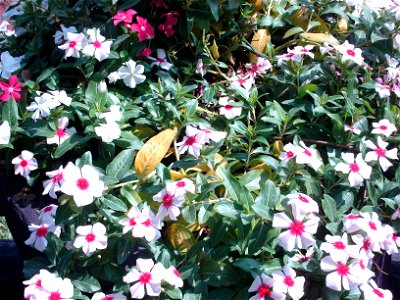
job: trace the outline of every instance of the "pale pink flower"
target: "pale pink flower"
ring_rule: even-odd
[[[39,225],[33,224],[29,225],[28,227],[31,232],[31,234],[29,238],[24,242],[26,245],[30,245],[39,251],[44,251],[47,246],[48,243],[46,237],[49,232],[51,232],[58,236],[60,235],[61,231],[61,230],[60,226],[55,226],[54,221],[48,223],[43,223]],[[47,219],[43,221],[51,221]]]
[[[359,255],[357,256],[361,259],[368,260],[373,258],[374,257],[374,253],[372,252],[378,252],[380,249],[379,243],[372,241],[370,237],[361,235],[362,234],[355,234],[357,235],[352,235],[351,237],[354,243],[358,246],[359,250]]]
[[[289,229],[285,231],[280,233],[278,237],[278,244],[283,247],[287,251],[291,251],[296,248],[301,249],[306,249],[315,243],[315,239],[313,238],[313,234],[315,234],[318,228],[319,218],[311,215],[306,216],[306,215],[300,213],[300,210],[296,207],[292,207],[293,219],[291,219],[284,213],[276,213],[273,217],[273,221],[272,225],[274,228]]]
[[[228,119],[232,119],[241,115],[242,109],[241,104],[232,100],[231,99],[230,101],[228,96],[221,96],[219,100],[219,104],[220,106],[219,111],[220,115],[224,116]]]
[[[79,226],[75,229],[78,235],[75,239],[73,245],[76,248],[82,248],[82,250],[86,256],[90,256],[92,253],[98,249],[102,250],[107,248],[107,244],[106,227],[101,223],[96,223],[93,225]]]
[[[180,214],[180,210],[179,207],[185,202],[185,198],[181,195],[176,195],[172,192],[168,191],[167,189],[163,189],[157,194],[153,196],[153,200],[159,202],[161,202],[158,212],[156,216],[156,219],[161,221],[162,220],[167,216],[165,215],[169,215],[170,219],[173,220],[177,220],[177,216],[181,215]]]
[[[326,235],[325,238],[326,242],[321,243],[320,249],[330,255],[334,261],[344,261],[351,257],[353,258],[357,258],[359,251],[359,247],[355,245],[348,245],[348,237],[346,232],[341,236],[336,236]]]
[[[290,53],[294,53],[295,55],[299,54],[302,55],[306,55],[313,59],[314,59],[314,54],[309,50],[312,50],[314,47],[314,45],[308,45],[304,46],[297,46],[292,50],[289,49],[288,52]]]
[[[58,125],[54,136],[50,138],[47,138],[47,144],[55,144],[59,145],[75,133],[76,133],[76,129],[74,127],[68,128],[67,128],[69,121],[67,117],[63,117],[58,120]]]
[[[295,149],[299,149],[296,155],[296,163],[301,164],[307,164],[311,166],[314,170],[316,170],[323,164],[320,158],[319,158],[317,150],[313,148],[307,147],[303,141],[300,141],[300,146]]]
[[[394,230],[390,225],[384,224],[382,230],[383,228],[383,233],[382,233],[385,237],[380,243],[381,250],[385,250],[385,251],[388,255],[392,255],[394,253],[399,253],[399,251],[397,243],[399,242],[396,234]]]
[[[378,122],[373,122],[372,125],[374,128],[371,132],[371,133],[376,134],[382,134],[388,137],[394,132],[398,131],[397,130],[396,126],[391,123],[390,122],[390,121],[386,119],[383,119]]]
[[[169,268],[165,270],[165,275],[163,279],[165,281],[171,285],[177,288],[179,288],[183,287],[183,281],[179,272],[174,266],[170,266]]]
[[[279,160],[280,158],[285,165],[290,159],[294,158],[297,154],[297,153],[301,151],[301,148],[298,146],[293,145],[292,143],[287,143],[289,144],[284,145],[283,149],[284,151],[280,153],[279,158]]]
[[[145,297],[145,293],[149,296],[156,296],[160,295],[161,291],[161,282],[164,276],[163,271],[164,273],[165,268],[159,263],[155,264],[152,259],[143,259],[139,258],[136,262],[136,268],[130,270],[128,274],[123,277],[123,281],[127,283],[135,283],[130,287],[131,297],[135,299],[141,299]]]
[[[99,178],[99,174],[93,167],[89,165],[85,165],[81,168],[77,167],[71,162],[69,162],[63,172],[64,182],[61,186],[61,191],[68,195],[73,196],[75,202],[78,207],[84,206],[92,203],[95,197],[99,197],[102,195],[104,188],[104,183]]]
[[[286,197],[290,199],[287,204],[294,205],[299,209],[301,214],[317,213],[319,212],[319,208],[318,203],[309,196],[305,194],[301,193],[296,193],[292,194],[288,194]]]
[[[25,287],[24,292],[24,298],[27,299],[34,299],[35,296],[39,293],[44,291],[44,289],[42,286],[42,282],[46,281],[49,278],[55,278],[56,276],[48,271],[44,269],[41,269],[39,273],[40,274],[35,274],[34,276],[27,280],[23,281],[23,284],[27,286]]]
[[[57,198],[56,192],[61,190],[61,186],[64,182],[63,173],[63,166],[60,166],[58,170],[57,170],[46,172],[46,174],[50,179],[44,181],[43,184],[44,190],[42,194],[42,195],[46,195],[47,194],[54,199],[58,199]]]
[[[94,56],[100,62],[108,58],[110,54],[111,44],[112,46],[112,41],[106,41],[106,38],[100,34],[100,29],[96,28],[92,28],[94,29],[89,29],[88,28],[87,33],[89,37],[88,40],[88,44],[83,48],[82,52],[86,55],[90,56]]]
[[[368,140],[363,143],[369,148],[373,150],[373,151],[368,152],[365,157],[365,161],[367,162],[374,161],[378,161],[381,167],[384,172],[391,166],[393,165],[387,158],[395,160],[398,160],[397,153],[397,148],[394,148],[390,150],[386,150],[388,143],[383,141],[381,137],[379,136],[378,135],[377,141],[377,145],[375,145],[372,141]]]
[[[379,97],[383,99],[384,98],[390,97],[391,91],[394,89],[391,86],[378,83],[377,81],[375,84],[375,91],[378,93]]]
[[[24,291],[24,298],[27,299],[38,300],[47,299],[68,300],[72,300],[73,294],[73,286],[69,278],[62,279],[57,277],[53,274],[44,269],[43,268],[40,272],[28,280],[24,281],[23,284],[27,286]]]
[[[176,145],[178,148],[178,154],[181,155],[187,151],[190,154],[197,158],[200,156],[200,152],[205,142],[205,133],[192,126],[188,125],[185,130],[186,135],[181,142],[177,143]]]
[[[21,175],[26,178],[28,178],[31,171],[38,169],[38,165],[37,161],[33,156],[35,155],[31,152],[26,150],[23,150],[19,156],[12,159],[12,164],[14,164],[15,174],[16,175],[20,174]]]
[[[273,272],[272,277],[274,281],[274,288],[273,286],[274,291],[279,293],[288,294],[291,298],[295,300],[299,300],[304,294],[304,288],[305,278],[302,276],[296,276],[296,272],[292,268],[287,265],[285,265],[281,271]]]
[[[362,158],[362,154],[360,152],[354,159],[354,153],[342,153],[341,156],[344,161],[339,163],[335,166],[335,170],[341,172],[345,174],[349,174],[348,178],[351,186],[359,186],[363,185],[363,181],[370,178],[372,172],[372,168],[368,165],[365,162]]]
[[[254,81],[254,77],[249,74],[243,74],[245,75],[238,74],[237,75],[230,78],[231,84],[234,86],[242,86],[244,89],[249,90],[251,89],[255,82]]]
[[[352,125],[345,125],[344,127],[344,131],[351,131],[353,134],[358,135],[361,133],[361,130]]]
[[[173,68],[173,64],[169,63],[167,60],[166,54],[165,50],[161,49],[157,49],[157,58],[154,58],[149,56],[148,59],[155,61],[150,65],[151,67],[155,65],[163,69],[168,71],[172,66]]]
[[[363,218],[361,223],[361,227],[362,229],[371,240],[372,243],[380,243],[385,237],[385,236],[382,224],[377,213],[373,212],[371,213],[360,213]]]
[[[46,206],[40,210],[39,215],[39,219],[46,223],[50,223],[54,222],[54,220],[58,206],[54,204],[49,204],[51,205]]]
[[[346,260],[337,262],[333,260],[331,256],[327,256],[322,259],[320,266],[322,271],[330,273],[326,277],[326,286],[336,291],[349,290],[363,283],[359,277],[360,268],[357,260],[349,264]]]
[[[272,66],[272,65],[268,59],[260,57],[257,57],[256,63],[254,64],[250,63],[246,64],[246,67],[248,71],[253,77],[260,76],[266,74],[267,70],[273,67]]]
[[[123,234],[125,234],[130,231],[132,231],[132,235],[135,236],[134,231],[137,230],[139,224],[144,221],[144,217],[140,211],[135,205],[134,207],[133,207],[129,210],[127,214],[127,218],[125,218],[119,221],[119,224],[123,226]]]
[[[107,295],[101,292],[97,292],[92,296],[91,300],[126,300],[126,298],[123,294],[122,292],[121,292],[110,294]]]
[[[345,216],[344,217],[343,224],[346,231],[346,232],[351,233],[361,230],[362,226],[362,218],[360,215],[354,214],[349,214]]]
[[[295,52],[292,50],[288,48],[288,52],[282,55],[277,55],[276,58],[278,59],[277,64],[279,66],[284,62],[292,61],[296,62],[300,62],[302,60],[302,56],[299,52]]]
[[[275,300],[284,300],[286,297],[286,295],[282,293],[274,291],[273,288],[274,284],[274,280],[270,277],[264,274],[261,275],[256,277],[248,290],[250,292],[257,292],[257,294],[251,297],[249,300],[265,300],[271,298]]]
[[[392,300],[393,296],[390,290],[383,289],[378,287],[374,280],[370,280],[368,284],[364,284],[360,287],[363,292],[364,296],[364,299],[373,300]]]
[[[87,42],[87,40],[84,34],[82,33],[76,33],[68,32],[67,35],[67,39],[66,43],[60,46],[58,46],[59,49],[64,50],[65,50],[65,54],[64,58],[71,57],[79,58],[80,56],[80,52],[82,48],[86,46]]]
[[[200,131],[203,131],[205,135],[204,136],[204,143],[210,143],[210,141],[218,142],[225,138],[226,138],[227,135],[226,132],[222,131],[218,131],[209,129],[205,127],[205,126],[201,124],[199,127]]]
[[[189,179],[187,178],[183,178],[177,181],[166,183],[166,190],[167,190],[173,194],[176,195],[183,195],[187,192],[189,192],[193,194],[195,194],[195,186],[193,182]]]
[[[359,48],[355,48],[355,46],[351,44],[350,45],[348,41],[345,41],[344,43],[340,45],[335,47],[335,48],[342,56],[342,62],[344,62],[350,60],[354,62],[359,65],[363,64],[364,59],[362,56],[362,50]]]
[[[198,59],[196,66],[196,68],[195,73],[201,76],[202,78],[206,73],[206,71],[205,66],[202,59]]]
[[[395,211],[391,217],[391,220],[395,220],[399,218],[400,218],[400,207],[398,207]]]

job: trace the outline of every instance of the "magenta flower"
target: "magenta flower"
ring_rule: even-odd
[[[0,88],[3,92],[0,96],[0,100],[6,102],[12,97],[13,99],[17,101],[21,99],[21,95],[20,94],[22,86],[22,85],[19,81],[18,83],[18,78],[15,74],[9,78],[9,82],[8,84],[4,82],[0,82]]]
[[[124,25],[128,24],[132,22],[132,17],[138,13],[136,11],[132,9],[129,9],[125,11],[119,11],[112,17],[114,25],[115,26],[121,22],[125,23],[124,24]]]
[[[137,32],[139,41],[143,41],[147,39],[151,39],[154,38],[154,29],[149,23],[147,19],[142,18],[138,16],[136,19],[137,20],[137,24],[131,24],[130,27],[131,30]]]

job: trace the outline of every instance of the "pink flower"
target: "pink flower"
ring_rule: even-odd
[[[341,156],[344,161],[339,163],[335,166],[335,170],[341,172],[345,174],[349,174],[348,178],[351,186],[359,186],[363,185],[363,179],[369,179],[371,175],[372,169],[370,166],[368,166],[362,158],[362,154],[360,152],[355,159],[354,157],[354,153],[342,153]]]
[[[160,263],[154,264],[153,259],[143,259],[139,258],[136,262],[136,268],[130,270],[128,274],[123,277],[123,281],[127,283],[135,283],[130,287],[131,297],[136,299],[140,299],[144,298],[145,294],[145,287],[147,296],[156,296],[160,295],[161,291],[161,281],[163,277],[163,273],[165,269]]]
[[[305,278],[302,276],[296,276],[296,272],[291,268],[287,265],[285,265],[282,271],[273,272],[272,275],[274,282],[274,291],[285,294],[289,294],[290,297],[295,300],[299,300],[304,294],[304,288]]]
[[[186,128],[185,133],[186,135],[181,142],[177,143],[176,145],[178,148],[178,154],[181,155],[187,151],[190,154],[197,158],[200,156],[200,151],[204,145],[205,133],[192,126],[188,125]]]
[[[300,213],[300,210],[296,207],[292,207],[293,219],[291,219],[284,213],[276,213],[273,218],[272,226],[275,228],[285,229],[289,229],[285,231],[280,233],[278,237],[278,244],[283,247],[287,251],[291,251],[295,248],[302,249],[306,249],[310,246],[316,242],[312,235],[316,233],[318,226],[319,218],[311,215],[306,216],[306,215]]]
[[[144,48],[140,55],[140,56],[144,57],[148,57],[150,56],[152,52],[151,49],[146,47],[147,48]]]
[[[101,223],[95,223],[94,225],[80,226],[76,227],[76,231],[78,235],[75,239],[73,246],[76,248],[82,248],[82,249],[86,256],[90,256],[92,253],[98,249],[102,250],[107,248],[107,244],[106,227]]]
[[[268,69],[272,68],[272,66],[269,60],[261,57],[257,57],[257,60],[255,64],[251,64],[251,63],[246,64],[246,67],[248,71],[253,77],[257,76],[261,76],[265,74]]]
[[[398,160],[397,153],[397,148],[394,148],[390,150],[386,150],[388,143],[383,141],[381,137],[379,136],[378,135],[377,144],[376,146],[372,141],[368,140],[363,143],[369,148],[373,150],[373,151],[368,152],[365,157],[365,161],[367,162],[374,161],[378,161],[381,167],[384,172],[390,167],[393,165],[387,158],[395,160]]]
[[[364,284],[360,287],[364,294],[364,299],[373,300],[392,300],[393,296],[390,290],[383,289],[378,287],[374,280],[370,280],[368,284]]]
[[[390,97],[391,92],[393,89],[394,88],[388,85],[381,84],[377,82],[375,84],[375,90],[378,94],[380,98],[385,98]]]
[[[121,292],[110,294],[107,295],[101,292],[97,292],[92,296],[91,300],[126,300],[126,298]]]
[[[95,197],[99,197],[102,195],[104,188],[104,184],[99,178],[99,174],[93,167],[89,165],[85,165],[80,169],[71,162],[69,162],[63,172],[64,182],[61,187],[61,191],[66,194],[73,196],[75,202],[78,207],[84,206],[92,203]]]
[[[64,182],[63,170],[63,166],[60,166],[58,170],[57,170],[46,172],[46,174],[50,179],[44,181],[43,184],[44,190],[42,194],[43,195],[50,194],[48,195],[54,199],[58,199],[57,198],[56,192],[61,190],[61,186]]]
[[[251,297],[249,300],[265,300],[271,298],[275,300],[284,300],[286,297],[283,293],[277,292],[273,289],[274,284],[274,280],[270,277],[264,274],[261,275],[256,277],[248,290],[250,292],[257,292],[257,294]]]
[[[15,171],[15,175],[19,174],[26,178],[28,178],[31,171],[35,170],[39,167],[38,166],[37,160],[33,157],[35,155],[31,152],[26,150],[23,150],[19,156],[12,159],[12,164],[14,164]]]
[[[15,74],[9,78],[9,83],[1,82],[0,80],[0,88],[3,92],[0,96],[0,100],[6,102],[10,99],[11,96],[15,101],[17,101],[21,99],[20,91],[21,92],[22,85],[19,81],[18,83],[18,78]]]
[[[287,62],[291,60],[295,62],[299,62],[302,60],[302,56],[300,52],[297,52],[292,50],[288,48],[288,52],[282,55],[278,55],[275,57],[279,60],[278,61],[277,63],[279,67],[284,61]]]
[[[314,54],[309,50],[312,50],[314,47],[314,45],[308,45],[304,46],[297,46],[292,50],[288,50],[289,53],[293,53],[297,55],[298,54],[302,55],[306,55],[314,59]]]
[[[322,270],[329,273],[326,277],[326,286],[336,291],[349,290],[363,283],[359,276],[362,271],[357,260],[349,264],[346,260],[337,262],[333,260],[331,256],[327,256],[322,259],[320,266]]]
[[[358,135],[361,133],[361,130],[352,125],[345,125],[344,127],[344,131],[351,131],[353,134]]]
[[[167,37],[171,37],[175,32],[176,30],[172,27],[174,26],[178,23],[178,19],[177,16],[179,16],[179,13],[175,11],[172,11],[168,13],[161,16],[166,16],[166,18],[164,24],[160,24],[158,27],[158,29],[164,32],[164,33]]]
[[[130,27],[131,30],[137,32],[138,34],[138,38],[140,42],[145,40],[154,38],[154,28],[149,24],[148,20],[138,16],[136,17],[137,23],[138,24],[131,24]]]
[[[156,219],[160,221],[164,219],[166,215],[169,215],[170,219],[173,220],[177,220],[177,216],[181,215],[180,214],[180,210],[179,207],[184,203],[185,199],[182,195],[175,195],[174,192],[176,191],[170,191],[167,189],[163,189],[157,194],[153,196],[153,200],[159,202],[161,202],[158,212],[156,216]]]
[[[382,134],[388,137],[394,132],[398,131],[397,130],[396,126],[391,123],[390,122],[390,121],[386,119],[383,119],[378,122],[373,122],[372,125],[375,128],[370,132],[373,134]]]
[[[391,220],[395,220],[399,218],[400,218],[400,207],[398,207],[395,211],[391,217]]]
[[[123,24],[128,24],[132,22],[132,17],[138,13],[136,11],[132,9],[129,9],[125,11],[119,11],[112,17],[114,25],[115,26],[121,22],[125,23]]]
[[[245,89],[248,90],[252,89],[250,88],[255,84],[254,77],[250,75],[252,74],[248,74],[240,75],[242,74],[237,74],[237,75],[230,78],[230,79],[232,86],[241,86]]]
[[[73,127],[69,128],[65,128],[68,126],[69,121],[67,117],[63,117],[58,120],[58,125],[54,136],[52,137],[47,138],[47,144],[55,144],[59,145],[75,133],[76,133],[76,129]]]
[[[177,288],[179,288],[183,287],[183,281],[178,270],[173,266],[170,266],[169,268],[165,270],[165,275],[163,279],[168,283],[173,286]]]
[[[47,246],[48,243],[46,237],[48,233],[48,232],[52,232],[56,235],[59,236],[61,232],[61,228],[59,226],[55,226],[54,221],[48,223],[43,223],[40,225],[32,224],[28,226],[29,230],[31,231],[31,235],[30,236],[25,242],[26,245],[33,245],[33,247],[39,251],[44,251]],[[48,221],[50,220],[45,220]]]
[[[350,60],[354,62],[359,65],[362,65],[364,60],[362,56],[362,50],[358,48],[355,48],[354,45],[348,43],[350,42],[346,41],[344,43],[340,45],[335,47],[335,48],[342,56],[342,62],[344,62],[348,60]]]

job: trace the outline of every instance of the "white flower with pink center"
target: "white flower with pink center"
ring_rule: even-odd
[[[39,219],[46,223],[50,223],[54,222],[54,220],[58,206],[54,204],[49,204],[51,205],[46,206],[40,210],[39,215]]]
[[[314,47],[314,45],[308,45],[304,46],[297,46],[292,50],[288,50],[289,53],[299,54],[302,55],[306,55],[313,59],[314,59],[314,55],[311,51]]]
[[[24,298],[27,299],[34,299],[35,296],[39,293],[43,292],[44,290],[41,283],[49,279],[55,278],[55,275],[44,269],[41,269],[39,273],[40,274],[35,274],[34,276],[27,280],[23,281],[23,284],[27,286],[25,287],[24,292]]]
[[[198,59],[198,60],[196,64],[196,68],[195,73],[201,76],[202,78],[206,73],[206,71],[205,66],[202,59]]]
[[[291,219],[284,213],[276,213],[273,218],[273,222],[272,225],[274,228],[289,229],[285,231],[280,233],[278,237],[278,244],[283,247],[287,251],[291,251],[296,248],[301,249],[306,249],[315,243],[315,239],[313,238],[313,234],[315,234],[318,228],[319,218],[314,216],[301,214],[299,209],[295,207],[292,207],[293,219]]]
[[[362,154],[360,152],[354,159],[354,153],[342,153],[341,156],[344,161],[339,163],[335,166],[335,170],[341,172],[345,174],[349,174],[348,178],[351,186],[359,186],[363,185],[364,179],[369,179],[372,172],[372,168],[368,165],[365,162],[362,158]]]
[[[288,202],[288,204],[296,206],[300,211],[301,214],[317,213],[319,212],[319,208],[318,203],[309,196],[305,194],[301,193],[293,193],[295,194],[290,194],[286,196],[286,197],[290,199]]]
[[[155,218],[161,222],[168,214],[171,220],[177,220],[177,218],[180,214],[180,210],[179,207],[185,202],[185,198],[181,195],[174,195],[174,191],[170,191],[166,189],[163,189],[157,194],[153,196],[153,200],[161,203],[157,214]]]
[[[57,277],[51,273],[46,270],[42,269],[40,272],[28,280],[24,281],[23,284],[27,286],[24,291],[24,298],[26,299],[39,300],[43,299],[56,300],[72,300],[73,294],[74,289],[70,279],[66,278],[64,279]]]
[[[355,46],[351,44],[347,41],[344,42],[344,43],[340,45],[335,47],[335,48],[342,56],[342,62],[348,61],[349,60],[354,62],[359,65],[363,65],[364,59],[362,56],[362,50],[359,48],[355,48]]]
[[[322,271],[330,273],[326,277],[326,286],[336,291],[349,290],[360,285],[362,281],[359,276],[360,270],[361,270],[358,261],[355,261],[349,264],[346,260],[337,262],[333,260],[331,256],[327,256],[322,259],[320,266]]]
[[[299,164],[306,164],[310,165],[314,170],[320,169],[318,168],[323,164],[321,160],[318,156],[318,153],[316,149],[312,148],[306,146],[303,141],[300,141],[300,146],[296,148],[298,151],[296,154],[296,163]]]
[[[292,143],[287,143],[289,144],[284,145],[283,149],[284,151],[280,153],[279,158],[280,159],[281,159],[283,163],[287,163],[290,159],[294,158],[301,150],[301,147],[293,145]]]
[[[257,57],[256,63],[254,64],[250,63],[246,64],[247,71],[254,77],[259,76],[266,74],[267,70],[273,67],[272,66],[272,65],[268,59],[260,57]]]
[[[361,133],[361,130],[356,127],[357,126],[351,125],[345,125],[344,127],[344,131],[351,131],[353,134],[358,135]]]
[[[107,295],[101,292],[97,292],[92,296],[91,300],[126,300],[126,298],[123,294],[122,292],[115,293],[111,294],[107,294]]]
[[[239,102],[236,102],[232,100],[231,99],[230,101],[228,96],[224,96],[219,99],[219,106],[220,104],[219,110],[219,114],[224,116],[228,119],[233,119],[240,116],[242,112],[242,108]]]
[[[248,90],[252,89],[250,88],[255,84],[254,77],[250,75],[252,74],[247,74],[241,75],[243,74],[237,74],[237,75],[230,78],[230,79],[232,86],[241,86],[245,89]]]
[[[101,250],[107,248],[107,244],[106,227],[101,223],[96,223],[93,225],[79,226],[75,229],[78,235],[75,239],[73,245],[76,248],[82,248],[82,250],[86,256],[89,256],[98,249]]]
[[[274,291],[285,294],[288,294],[291,298],[295,300],[299,300],[304,294],[304,288],[305,278],[302,276],[296,276],[296,272],[292,268],[287,265],[285,265],[282,270],[272,273],[272,275],[274,282]]]
[[[51,232],[58,236],[60,235],[61,231],[61,230],[60,226],[55,226],[54,221],[48,223],[43,223],[39,225],[33,224],[29,225],[28,227],[31,232],[30,236],[25,242],[26,245],[30,245],[32,246],[39,251],[44,251],[47,246],[48,243],[46,237],[49,232]],[[46,221],[52,221],[50,220],[43,220]]]
[[[166,185],[166,189],[175,195],[183,195],[187,192],[189,192],[193,194],[195,194],[195,186],[193,182],[190,179],[186,178],[185,178],[180,179],[180,180],[172,182],[168,182]]]
[[[300,251],[297,253],[291,258],[289,258],[290,261],[304,263],[310,261],[313,257],[315,252],[315,248],[313,247],[309,247],[311,248],[307,249],[305,254],[304,254],[301,252]]]
[[[60,44],[65,41],[67,40],[67,33],[69,32],[73,33],[77,33],[77,30],[75,26],[66,27],[63,25],[60,26],[61,30],[56,31],[55,35],[54,33],[54,38],[55,44]]]
[[[123,226],[123,234],[125,234],[130,231],[132,231],[132,235],[134,236],[136,235],[135,231],[137,230],[138,226],[144,219],[144,217],[140,211],[137,207],[133,207],[128,211],[127,216],[127,218],[125,218],[119,221],[119,224]]]
[[[392,215],[391,218],[391,220],[395,220],[400,218],[400,207],[398,207]]]
[[[69,32],[66,34],[67,38],[66,43],[60,46],[58,46],[59,49],[64,50],[65,50],[65,54],[64,58],[72,57],[79,58],[80,56],[80,52],[82,48],[86,46],[87,42],[87,40],[84,34],[82,33],[75,33]]]
[[[398,244],[398,238],[394,230],[390,225],[385,224],[383,225],[383,229],[385,236],[385,237],[380,244],[381,249],[385,251],[388,255],[392,255],[394,253],[399,253]]]
[[[378,93],[379,97],[383,99],[384,98],[390,97],[391,93],[391,92],[393,89],[394,88],[390,86],[385,84],[381,84],[377,82],[375,84],[375,91]]]
[[[16,175],[20,174],[21,175],[26,178],[28,178],[31,171],[35,170],[38,168],[38,164],[36,158],[35,160],[34,155],[31,151],[23,150],[19,156],[12,159],[12,164],[14,164],[15,174]]]
[[[293,49],[289,49],[288,47],[287,53],[280,55],[278,55],[276,56],[277,60],[277,65],[279,66],[284,62],[292,61],[296,62],[300,62],[302,60],[302,56],[299,52],[295,52]]]
[[[89,165],[85,165],[81,168],[77,167],[71,162],[69,162],[63,172],[64,182],[61,186],[61,191],[66,194],[73,196],[75,202],[78,207],[84,206],[90,204],[94,201],[94,197],[99,197],[102,195],[104,188],[104,184],[99,178],[99,174],[93,167]]]
[[[88,44],[83,48],[82,52],[86,55],[90,56],[94,56],[100,62],[108,58],[110,54],[110,50],[112,43],[112,41],[106,41],[106,38],[100,34],[100,29],[96,28],[92,28],[94,29],[88,29],[87,31],[87,35],[89,36],[88,40]]]
[[[200,124],[199,126],[199,130],[203,132],[204,132],[205,136],[204,137],[204,143],[210,143],[210,141],[218,142],[225,138],[226,138],[227,135],[226,132],[222,131],[218,131],[209,129],[204,126],[205,125]]]
[[[54,199],[58,199],[57,198],[56,192],[61,190],[61,186],[64,182],[63,170],[63,166],[60,166],[58,170],[57,170],[46,172],[46,177],[47,175],[50,179],[44,181],[43,184],[44,190],[42,194],[42,195],[46,195],[47,194]]]
[[[58,125],[54,136],[50,138],[47,138],[47,144],[56,144],[58,145],[62,143],[72,135],[76,133],[76,129],[74,127],[68,128],[67,128],[69,121],[67,117],[63,117],[58,120]]]
[[[396,126],[391,123],[390,122],[390,121],[386,119],[383,119],[378,122],[373,122],[372,125],[374,129],[371,132],[371,133],[376,134],[382,134],[388,137],[394,132],[398,131],[397,130]]]
[[[383,141],[381,137],[379,136],[378,135],[377,141],[377,145],[375,145],[372,141],[368,140],[363,143],[369,148],[373,150],[373,151],[368,152],[365,157],[365,161],[367,162],[374,161],[378,161],[381,167],[384,172],[390,167],[393,165],[388,159],[398,160],[397,153],[397,148],[394,148],[390,150],[386,150],[388,143]]]
[[[157,58],[149,57],[147,58],[149,59],[153,61],[155,61],[149,66],[153,67],[155,65],[163,69],[168,71],[172,66],[173,68],[173,64],[172,64],[167,61],[167,56],[165,50],[161,49],[157,49]]]
[[[364,284],[360,287],[363,292],[364,296],[364,299],[373,300],[392,300],[393,296],[390,290],[383,289],[378,287],[374,280],[369,280],[368,284]]]
[[[186,134],[182,141],[176,144],[178,148],[178,154],[181,155],[187,151],[190,154],[197,158],[200,156],[200,152],[205,142],[204,141],[205,137],[205,133],[192,126],[188,125],[186,128],[185,133]]]
[[[378,252],[380,249],[379,243],[372,241],[370,237],[361,235],[362,234],[358,234],[351,236],[351,237],[354,243],[358,246],[359,250],[358,258],[363,259],[371,259],[375,256],[373,252]]]
[[[252,296],[249,300],[262,300],[271,299],[269,298],[276,300],[284,300],[286,297],[286,295],[277,291],[273,290],[274,284],[274,280],[270,277],[264,274],[261,275],[256,277],[248,290],[250,292],[256,292],[256,295]]]
[[[170,266],[167,270],[166,268],[164,275],[165,273],[163,280],[167,282],[169,284],[177,288],[179,288],[183,287],[183,281],[179,272],[174,266]]]
[[[352,233],[358,231],[362,229],[362,218],[360,215],[351,213],[345,216],[343,221],[344,229],[345,229],[347,233]]]
[[[130,288],[131,297],[134,299],[143,299],[146,293],[149,296],[156,296],[160,295],[161,291],[161,282],[164,276],[165,269],[160,263],[154,264],[153,259],[143,259],[139,258],[136,262],[136,268],[130,270],[128,274],[123,277],[123,281],[127,283],[134,283]]]
[[[348,245],[348,237],[346,232],[341,236],[336,236],[326,235],[325,238],[326,242],[321,243],[320,249],[330,255],[334,261],[344,261],[351,257],[353,258],[357,258],[359,253],[359,247],[356,245]]]
[[[363,218],[361,223],[362,227],[361,226],[362,229],[370,239],[371,239],[372,243],[380,243],[385,237],[384,230],[378,214],[374,212],[370,213],[360,213]]]

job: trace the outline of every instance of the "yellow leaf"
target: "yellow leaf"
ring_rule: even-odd
[[[264,5],[263,1],[261,0],[249,0],[250,3],[255,4],[255,8],[254,11],[257,11],[261,9]]]
[[[325,33],[304,33],[300,34],[304,39],[315,42],[324,43],[324,42],[333,45],[339,45],[339,41],[333,36],[331,34]]]
[[[262,53],[264,53],[265,48],[267,44],[271,41],[271,37],[268,30],[266,29],[259,29],[254,35],[252,39],[251,45],[258,51]],[[257,59],[257,55],[251,53],[249,57],[250,61],[254,63]]]
[[[218,46],[215,40],[215,38],[213,42],[213,43],[210,48],[211,52],[212,55],[215,60],[217,60],[220,56]]]
[[[167,153],[171,145],[174,140],[177,133],[177,129],[176,128],[172,129],[167,129],[159,133],[148,140],[137,153],[134,163],[134,166],[138,175],[143,178],[149,175],[157,166]]]
[[[338,22],[338,27],[340,32],[346,32],[348,28],[347,23],[347,22],[344,18],[340,18]]]
[[[182,252],[187,252],[192,246],[195,242],[195,239],[191,231],[183,225],[178,223],[173,223],[167,227],[164,234],[166,238],[171,244],[172,246]]]
[[[284,145],[283,145],[282,141],[278,140],[274,142],[273,147],[273,153],[275,157],[279,157],[279,156],[283,150]]]
[[[175,181],[175,180],[179,180],[180,179],[188,177],[186,175],[176,171],[172,170],[170,170],[170,175],[171,179]]]

